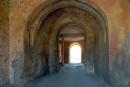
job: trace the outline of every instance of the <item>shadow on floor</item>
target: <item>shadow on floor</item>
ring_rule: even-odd
[[[19,86],[17,85],[3,86],[4,87],[113,87],[108,85],[102,80],[100,79],[95,75],[93,74],[88,73],[90,74],[84,72],[84,68],[83,64],[66,64],[65,66],[61,68],[61,69],[58,73],[52,74],[50,74],[42,78],[38,79],[34,81],[32,81],[22,86],[23,85]],[[130,86],[126,86],[129,87],[130,87]]]

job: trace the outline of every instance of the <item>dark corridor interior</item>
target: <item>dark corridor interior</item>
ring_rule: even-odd
[[[83,31],[79,28],[73,25],[70,25],[68,26],[63,29],[62,30],[59,34],[58,37],[58,42],[59,56],[60,64],[62,64],[62,65],[67,63],[71,63],[70,56],[71,56],[70,52],[71,50],[71,46],[75,45],[79,45],[81,49],[81,57],[81,62],[78,63],[82,63],[83,52],[84,50],[83,51],[84,45],[84,35]],[[75,51],[74,55],[79,54],[80,56],[80,52],[77,52],[76,54],[76,49],[77,51],[80,50],[80,49],[76,48],[72,51]],[[76,59],[76,56],[75,57]]]
[[[102,26],[96,15],[91,14],[89,11],[77,7],[71,6],[66,6],[68,7],[61,8],[55,9],[57,10],[52,11],[46,15],[46,14],[42,16],[43,18],[41,22],[42,23],[37,24],[34,31],[32,27],[26,32],[25,39],[25,47],[24,74],[25,79],[31,80],[43,76],[48,73],[53,73],[59,71],[61,66],[67,63],[70,63],[70,56],[69,50],[71,45],[74,44],[79,44],[81,47],[81,63],[84,64],[85,70],[87,72],[93,72],[97,74],[99,76],[107,81],[109,80],[109,68],[108,51],[107,36],[106,31],[104,25]]]

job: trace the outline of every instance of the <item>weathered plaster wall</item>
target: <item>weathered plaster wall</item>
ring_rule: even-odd
[[[48,43],[48,38],[47,38],[42,34],[44,33],[39,33],[37,37],[38,38],[35,42],[34,40],[34,45],[30,46],[29,40],[28,38],[30,37],[25,37],[26,41],[25,39],[25,52],[24,67],[24,79],[29,80],[33,80],[43,76],[48,73],[48,57],[49,57],[47,53],[48,53],[47,48],[48,50],[47,41]],[[26,36],[28,36],[29,33],[28,32]]]
[[[130,36],[129,34],[130,30],[130,20],[129,22],[130,16],[130,9],[128,7],[128,0],[123,0],[125,1],[119,0],[111,0],[107,1],[107,0],[106,1],[100,0],[91,0],[96,3],[100,6],[100,7],[105,13],[107,17],[108,21],[108,28],[109,44],[109,50],[110,54],[109,52],[110,62],[110,71],[111,69],[110,77],[114,77],[109,79],[111,79],[113,83],[119,84],[120,83],[126,83],[127,85],[128,79],[128,71],[127,73],[128,67],[128,43],[127,45],[128,41],[128,37]]]
[[[9,43],[8,45],[9,40],[8,33],[9,35],[8,30],[8,5],[7,1],[9,0],[0,0],[0,85],[3,84],[7,83],[9,81],[8,78],[8,71],[9,73],[8,68],[9,70],[8,63],[8,47]]]
[[[126,83],[128,82],[127,78],[128,76],[127,69],[129,53],[128,48],[128,37],[130,37],[130,10],[128,7],[128,1],[126,0],[90,0],[92,1],[100,7],[105,13],[107,17],[108,21],[108,27],[109,45],[109,49],[110,55],[109,53],[110,61],[110,69],[111,71],[110,76],[114,78],[111,79],[112,82],[117,84],[122,83]],[[10,46],[9,50],[10,66],[11,67],[14,60],[18,59],[18,61],[23,59],[24,57],[24,49],[23,39],[24,41],[23,35],[24,37],[24,31],[26,27],[27,23],[28,20],[33,10],[38,6],[46,0],[10,0],[10,22],[9,26],[10,28]],[[14,80],[17,81],[17,77],[18,79],[20,75],[18,74],[18,75],[15,79],[13,74],[14,72],[12,68],[10,68],[10,80],[13,84]],[[17,65],[17,69],[21,68],[22,66]],[[22,73],[22,71],[18,71],[20,72],[15,72],[17,76],[17,73]]]
[[[128,22],[128,38],[127,42],[128,40],[127,45],[128,53],[128,57],[129,61],[128,59],[129,63],[128,68],[129,78],[130,76],[130,18],[129,16]],[[130,16],[130,3],[129,5],[129,14]],[[129,80],[130,82],[130,77]]]
[[[10,9],[9,13],[10,21],[9,28],[10,26],[10,37],[9,35],[10,39],[9,53],[10,63],[10,73],[9,71],[10,78],[9,76],[10,80],[10,83],[16,83],[20,82],[21,79],[19,78],[22,78],[21,75],[23,72],[24,71],[19,69],[24,67],[20,65],[25,65],[20,63],[24,63],[22,62],[18,62],[21,61],[24,59],[24,34],[27,23],[28,20],[33,10],[45,0],[10,0]],[[12,67],[13,63],[13,61],[17,61],[15,62],[15,67]],[[20,70],[15,70],[14,72],[14,69],[18,69]]]

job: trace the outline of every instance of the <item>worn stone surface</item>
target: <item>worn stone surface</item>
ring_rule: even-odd
[[[129,16],[128,12],[129,12],[127,4],[127,2],[125,1],[122,2],[121,0],[117,1],[104,1],[100,0],[96,1],[92,1],[94,2],[104,11],[108,19],[108,29],[109,41],[109,45],[110,55],[109,53],[110,61],[110,66],[111,74],[114,79],[113,81],[121,82],[117,81],[120,77],[121,75],[125,75],[123,76],[125,79],[126,75],[125,77],[126,74],[121,74],[120,72],[120,68],[118,68],[118,64],[120,66],[125,66],[128,64],[124,62],[126,61],[118,62],[116,64],[116,61],[121,59],[125,57],[126,59],[127,57],[126,53],[127,54],[124,50],[126,48],[127,48],[125,44],[127,40],[128,30],[128,23],[130,22],[127,22]],[[22,43],[17,45],[18,44],[14,45],[14,41],[13,40],[19,40],[20,38],[22,42],[22,34],[23,36],[22,30],[23,32],[28,18],[31,13],[40,3],[45,2],[42,0],[37,1],[35,0],[31,1],[30,5],[28,5],[29,0],[24,1],[17,1],[13,0],[12,3],[13,5],[11,14],[10,18],[12,18],[10,28],[12,31],[10,35],[13,34],[13,31],[17,31],[17,39],[16,36],[14,37],[15,39],[11,36],[9,37],[12,39],[12,45],[11,48],[16,49],[14,48],[19,48],[18,50],[22,49]],[[12,58],[14,53],[15,56],[15,52],[17,54],[17,50],[16,52],[14,50],[10,50],[10,52],[14,52],[13,53],[11,53]],[[121,70],[122,73],[128,71]],[[19,20],[19,16],[20,18],[22,20]],[[17,24],[17,25],[14,24],[18,23]],[[117,76],[117,77],[113,77],[115,76]],[[122,82],[121,79],[120,81]],[[19,31],[18,29],[19,27]],[[120,53],[121,51],[121,55]],[[13,25],[15,26],[12,26]],[[126,60],[127,62],[127,59]]]
[[[9,53],[8,49],[9,43],[8,44],[9,40],[9,27],[8,29],[9,26],[8,21],[9,23],[8,18],[8,0],[0,0],[0,84],[3,84],[8,83],[9,79],[8,80],[9,76],[9,62],[8,58],[9,60],[8,51]]]
[[[29,45],[25,46],[25,40],[24,42],[25,36],[25,31],[27,31],[27,26],[31,16],[38,12],[41,9],[50,2],[54,1],[52,0],[0,0],[0,10],[1,8],[0,17],[0,83],[3,84],[7,82],[9,77],[10,83],[19,83],[19,80],[23,78],[23,77],[19,76],[22,75],[25,70],[20,68],[24,66],[24,58],[26,54],[25,47],[29,47],[27,46]],[[129,81],[130,83],[130,65],[129,67],[130,63],[128,60],[130,60],[129,44],[130,30],[130,9],[128,5],[128,0],[89,0],[95,3],[91,3],[97,8],[101,8],[104,12],[107,18],[107,27],[108,41],[109,49],[108,47],[109,53],[109,65],[110,73],[109,71],[110,77],[110,82],[115,85],[128,84]],[[36,58],[35,58],[42,49],[37,49],[40,47],[35,47],[35,53],[33,57],[34,64],[36,64],[36,65],[35,69],[32,69],[32,71],[39,70],[43,68],[44,67],[37,67],[42,65],[38,65],[40,60]],[[49,40],[46,45],[46,54],[49,59]],[[105,54],[101,54],[105,50],[101,49],[100,50],[100,55],[96,54],[101,57],[100,60],[102,60]],[[74,0],[80,3],[82,1],[84,2],[88,0]],[[44,36],[47,37],[51,34],[49,33],[44,33]],[[56,13],[55,17],[51,17],[54,19],[60,16]],[[33,43],[28,38],[30,38],[31,37],[27,37],[27,40],[29,40],[29,44],[31,42],[31,46]],[[54,23],[56,21],[49,21],[50,23]],[[39,42],[40,46],[42,46],[41,44],[45,42]],[[71,19],[72,18],[69,18],[64,21],[67,21]],[[56,51],[55,48],[55,44],[53,44],[54,46],[54,51]],[[98,64],[100,69],[102,65]],[[38,71],[38,75],[42,71]],[[45,25],[49,22],[47,21],[46,21]],[[101,45],[100,45],[100,49],[103,46]],[[68,10],[70,9],[66,9],[64,12]],[[55,57],[55,55],[53,52],[53,56]],[[16,64],[18,66],[12,66]],[[47,31],[41,31],[44,32],[49,32]],[[10,27],[8,31],[8,26]],[[17,60],[19,62],[14,62]],[[8,19],[8,14],[9,16],[9,20]],[[9,10],[8,12],[8,8],[9,6]],[[49,28],[42,26],[45,28]],[[53,38],[52,43],[54,39],[55,38]],[[44,59],[43,57],[43,61],[44,63]],[[63,16],[64,17],[60,19],[62,19],[65,17]],[[81,13],[80,16],[82,16]],[[33,18],[35,18],[34,15]],[[78,18],[77,15],[76,18]],[[9,23],[9,25],[8,25],[8,21]],[[31,53],[32,52],[28,53],[31,54]],[[38,8],[37,10],[35,9]]]
[[[42,86],[49,87],[67,87],[65,86],[70,87],[82,87],[80,86],[85,87],[113,87],[111,86],[110,86],[107,84],[102,80],[95,75],[93,74],[86,74],[84,71],[84,66],[81,64],[65,64],[64,68],[63,66],[62,68],[59,72],[53,75],[49,75],[43,78],[38,79],[34,81],[32,81],[22,86],[12,85],[13,86],[8,85],[4,87],[44,87]]]
[[[130,9],[128,7],[128,1],[126,0],[125,1],[119,0],[115,1],[109,0],[111,1],[104,1],[98,0],[93,2],[97,3],[97,4],[101,7],[107,16],[108,24],[108,28],[109,44],[109,56],[110,64],[110,68],[111,74],[110,72],[110,77],[114,77],[110,79],[113,81],[111,82],[118,84],[124,82],[122,83],[127,84],[128,82],[128,73],[127,75],[128,67],[127,69],[128,65],[128,52],[127,47],[128,49],[127,43],[130,30],[129,20],[130,16]],[[105,4],[106,3],[108,4]]]

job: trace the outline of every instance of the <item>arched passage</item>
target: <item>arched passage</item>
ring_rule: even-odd
[[[109,79],[109,69],[108,48],[108,42],[107,29],[106,22],[103,12],[98,9],[92,5],[88,2],[79,2],[76,0],[64,1],[66,0],[61,0],[59,1],[53,1],[46,6],[45,7],[41,6],[37,9],[35,10],[37,10],[32,16],[28,23],[28,28],[25,33],[25,49],[24,70],[24,74],[27,80],[28,79],[34,79],[41,76],[46,73],[49,72],[53,72],[58,70],[58,46],[57,37],[63,26],[72,23],[81,27],[80,23],[81,24],[83,25],[85,35],[84,36],[85,40],[84,45],[85,43],[84,48],[83,63],[87,65],[88,62],[92,59],[93,61],[94,69],[97,74],[107,80]],[[81,12],[83,14],[78,14]]]
[[[82,50],[81,58],[83,59],[85,41],[84,41],[86,33],[84,32],[86,32],[84,27],[83,26],[85,25],[82,24],[70,22],[70,23],[65,24],[62,26],[57,29],[59,29],[58,33],[58,37],[61,45],[62,45],[62,49],[61,50],[63,55],[60,57],[62,57],[61,60],[62,58],[62,63],[69,63],[70,59],[69,60],[69,55],[70,49],[69,51],[71,43],[75,43],[76,42],[80,44],[81,44]],[[83,62],[82,60],[81,62]]]

